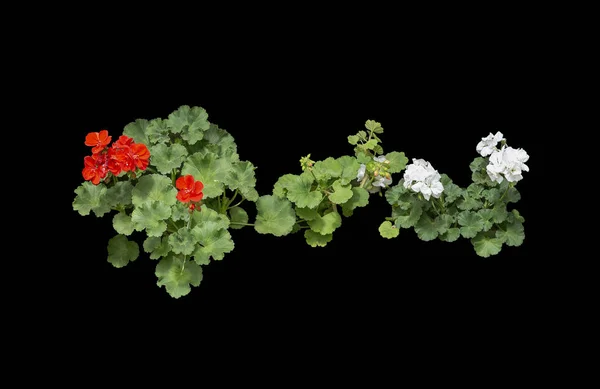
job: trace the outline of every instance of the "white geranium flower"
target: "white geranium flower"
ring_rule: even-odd
[[[434,169],[430,163],[422,159],[413,159],[413,163],[407,166],[403,177],[404,179],[404,187],[412,190],[418,193],[422,193],[425,199],[429,200],[431,196],[439,198],[444,189],[443,185],[440,181],[441,177],[439,173]]]
[[[495,135],[491,133],[486,137],[482,138],[482,140],[477,144],[476,149],[477,152],[484,157],[492,154],[496,150],[497,150],[496,146],[498,142],[499,142],[503,139],[503,135],[501,132],[497,132]]]
[[[382,163],[386,161],[386,160],[385,156],[380,156],[378,157],[373,157],[374,161]]]
[[[494,151],[490,156],[488,164],[486,168],[488,175],[491,180],[501,183],[505,177],[508,182],[517,182],[523,178],[522,173],[524,171],[529,171],[529,167],[524,163],[528,161],[529,155],[522,149],[515,149],[505,145],[499,150]]]
[[[357,181],[361,181],[364,177],[366,169],[366,165],[364,164],[360,164],[360,166],[358,170],[357,177]]]
[[[392,183],[392,179],[387,179],[386,177],[379,175],[372,184],[373,186],[377,186],[383,188],[390,185]]]

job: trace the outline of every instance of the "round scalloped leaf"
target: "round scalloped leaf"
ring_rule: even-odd
[[[228,210],[230,219],[230,228],[235,229],[240,229],[244,227],[248,223],[249,219],[247,212],[243,208],[239,207],[234,207]],[[235,223],[242,223],[241,225]]]
[[[194,227],[191,231],[194,239],[198,244],[192,254],[197,264],[207,264],[211,258],[214,260],[222,260],[225,254],[231,252],[234,248],[234,243],[228,230],[222,226],[219,222],[205,222]]]
[[[221,214],[214,210],[210,208],[204,203],[199,211],[194,211],[192,214],[192,220],[191,227],[200,226],[207,223],[211,223],[216,224],[218,228],[223,229],[227,229],[229,226],[229,218],[225,215]]]
[[[304,236],[308,244],[312,247],[325,247],[332,239],[332,234],[328,234],[322,235],[324,234],[317,233],[311,230],[305,230]]]
[[[420,202],[414,201],[412,206],[408,209],[403,209],[399,207],[394,207],[392,213],[392,217],[396,219],[395,222],[396,227],[401,228],[408,228],[416,226],[416,225],[420,219],[423,212],[423,209]]]
[[[150,254],[150,259],[156,259],[167,256],[170,252],[171,248],[168,242],[168,236],[157,237],[151,236],[152,237],[147,237],[143,243],[143,247],[144,251]]]
[[[196,240],[190,229],[186,227],[179,229],[175,232],[169,235],[168,239],[168,243],[171,247],[171,251],[176,254],[181,254],[188,255],[192,253],[195,248]]]
[[[351,135],[347,137],[348,141],[351,145],[356,145],[358,142],[360,138],[356,135]]]
[[[134,225],[132,222],[131,216],[128,215],[123,212],[118,212],[113,218],[113,227],[117,233],[128,236],[132,234],[134,230]]]
[[[460,236],[460,229],[455,227],[451,227],[453,228],[448,228],[445,233],[439,235],[439,239],[446,242],[453,242],[457,240]]]
[[[182,144],[176,144],[168,145],[161,143],[151,147],[152,163],[161,174],[169,174],[174,169],[179,169],[189,153],[187,150]]]
[[[136,206],[140,206],[144,204],[150,204],[154,202],[160,202],[166,205],[170,206],[176,203],[177,189],[173,186],[172,182],[168,177],[158,174],[151,174],[140,177],[140,178],[132,191],[132,203]]]
[[[136,260],[139,254],[139,247],[137,243],[133,241],[129,241],[127,237],[123,235],[116,235],[108,241],[108,262],[112,264],[115,267],[119,268],[123,267],[129,263]]]
[[[202,182],[204,186],[203,190],[204,198],[211,198],[216,197],[222,194],[226,177],[231,168],[231,162],[225,158],[220,158],[215,154],[211,152],[205,153],[198,152],[188,156],[182,168],[181,175],[186,175],[191,174],[195,180]]]
[[[457,217],[457,221],[460,226],[461,235],[465,238],[471,238],[475,237],[478,233],[484,229],[484,221],[481,215],[475,212],[468,211],[464,211],[459,213]]]
[[[401,179],[397,184],[389,188],[385,192],[385,197],[387,201],[390,205],[396,205],[401,198],[401,196],[407,193],[408,189],[404,187],[403,182],[404,184],[404,179]]]
[[[276,236],[281,236],[289,234],[291,232],[296,221],[296,216],[293,208],[291,202],[286,199],[282,199],[272,195],[263,195],[256,201],[257,213],[255,225],[255,229],[258,233],[265,234],[272,234]]]
[[[363,188],[359,187],[352,187],[352,197],[346,202],[342,206],[342,214],[347,217],[350,217],[353,213],[354,209],[359,207],[363,207],[367,205],[369,201],[369,194],[367,190]]]
[[[504,223],[503,227],[496,231],[496,237],[500,239],[509,246],[519,246],[523,243],[525,236],[523,223],[517,221],[512,223]]]
[[[285,174],[277,179],[274,185],[272,193],[276,196],[280,198],[287,198],[287,193],[288,187],[294,182],[296,175],[292,174]]]
[[[397,237],[399,234],[399,229],[394,226],[390,221],[384,221],[379,227],[378,229],[382,237],[389,239]]]
[[[443,193],[444,201],[446,205],[453,202],[457,199],[462,196],[463,190],[458,185],[454,184],[452,180],[445,174],[442,174],[440,181],[443,186]]]
[[[405,167],[408,162],[409,161],[404,152],[399,152],[394,151],[385,155],[386,159],[390,161],[390,166],[388,171],[391,173],[398,173],[405,169]]]
[[[494,224],[493,219],[493,211],[490,209],[481,209],[476,212],[481,216],[483,224],[483,229],[482,229],[484,232],[490,230]]]
[[[415,231],[420,239],[424,241],[430,241],[438,237],[439,233],[437,224],[435,219],[431,219],[431,217],[425,213],[424,213],[415,226]]]
[[[166,121],[160,118],[156,118],[149,121],[149,122],[146,128],[146,134],[151,144],[164,143],[170,141],[169,132],[170,134]]]
[[[316,162],[313,167],[313,172],[316,177],[319,181],[325,182],[332,178],[338,178],[342,175],[343,167],[342,163],[332,157],[329,157],[324,160]]]
[[[352,198],[353,192],[350,185],[342,185],[341,180],[337,180],[332,184],[333,192],[328,195],[330,201],[335,204],[342,204],[346,202]]]
[[[311,190],[314,179],[310,173],[305,172],[300,175],[293,176],[290,181],[287,187],[287,196],[289,200],[299,207],[304,208],[302,207],[314,208],[318,206],[323,198],[322,192]]]
[[[334,230],[340,227],[342,223],[341,216],[336,212],[331,212],[322,216],[318,215],[315,219],[308,221],[310,228],[314,231],[319,233],[323,235],[331,234]]]
[[[312,208],[303,208],[297,207],[295,208],[297,216],[301,219],[307,220],[306,221],[315,219],[318,215],[318,211],[316,208],[310,209]]]
[[[188,294],[191,290],[191,286],[199,287],[203,277],[201,267],[192,261],[187,261],[180,256],[171,255],[163,259],[157,264],[155,274],[158,277],[157,286],[164,286],[170,296],[174,298],[179,298]]]
[[[203,138],[205,131],[209,129],[210,125],[207,112],[201,107],[190,107],[186,105],[183,105],[169,115],[167,119],[167,124],[173,133],[180,133],[182,138],[189,144],[192,145]]]
[[[125,206],[129,206],[132,202],[132,196],[133,186],[130,181],[122,181],[115,183],[112,187],[107,188],[106,199],[107,203],[110,207]]]
[[[489,161],[489,159],[488,158],[480,157],[476,157],[470,164],[469,166],[471,171],[474,172],[485,170]]]
[[[489,257],[489,256],[498,254],[501,250],[503,242],[501,238],[496,237],[491,231],[489,232],[481,232],[475,237],[470,240],[477,254],[478,255],[485,258]]]
[[[346,155],[338,158],[337,160],[340,164],[342,166],[342,170],[340,178],[340,182],[344,185],[350,184],[353,180],[356,180],[357,174],[360,167],[360,164],[356,158],[351,156]]]
[[[102,183],[95,185],[88,181],[87,180],[75,189],[76,196],[72,204],[74,210],[83,216],[88,215],[92,211],[98,218],[111,211],[111,209],[106,198],[107,189],[105,185]]]
[[[149,121],[145,119],[138,119],[133,122],[128,124],[124,127],[123,134],[132,138],[135,143],[141,143],[146,145],[150,145],[150,142],[147,136],[146,129],[148,127]]]
[[[491,210],[492,210],[492,217],[493,221],[497,224],[501,223],[506,220],[508,216],[508,212],[506,209],[506,205],[501,203],[500,204],[496,204]]]
[[[253,164],[247,161],[233,162],[230,170],[229,170],[224,179],[224,183],[231,189],[238,189],[245,199],[252,201],[256,201],[258,198],[258,193],[255,189],[256,181],[254,170],[256,169]]]
[[[131,215],[131,220],[134,226],[137,231],[146,230],[147,236],[160,236],[166,229],[166,224],[164,220],[168,219],[171,215],[171,207],[159,201],[155,201],[153,202],[144,204],[135,208]]]

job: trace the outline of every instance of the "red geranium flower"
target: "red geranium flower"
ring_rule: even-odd
[[[192,175],[180,176],[176,181],[176,187],[179,191],[177,194],[176,198],[182,202],[186,203],[191,201],[196,202],[200,201],[203,197],[202,191],[204,187],[201,181],[196,181]]]
[[[132,145],[130,149],[132,158],[135,164],[139,169],[144,170],[146,169],[149,163],[150,153],[148,149],[145,144],[137,143]]]
[[[94,185],[98,185],[100,181],[106,177],[108,170],[108,161],[107,154],[103,153],[99,154],[94,154],[91,156],[86,156],[84,159],[84,168],[82,174],[85,180],[91,181]]]
[[[92,132],[88,133],[85,139],[85,145],[92,146],[92,153],[94,154],[98,153],[104,149],[111,141],[112,137],[108,135],[108,130],[102,130],[99,132]]]

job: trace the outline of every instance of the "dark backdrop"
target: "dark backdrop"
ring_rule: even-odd
[[[67,97],[63,108],[70,118],[62,127],[59,140],[69,152],[61,173],[69,178],[60,204],[67,229],[61,232],[66,253],[62,261],[69,281],[61,284],[81,323],[128,326],[127,321],[142,317],[149,326],[154,321],[181,323],[180,318],[207,331],[222,323],[245,323],[230,330],[242,333],[247,325],[265,321],[281,328],[293,323],[305,328],[352,325],[366,321],[373,328],[446,329],[455,327],[479,329],[495,327],[529,332],[528,323],[542,313],[553,293],[549,259],[543,249],[545,227],[537,207],[542,190],[545,156],[542,119],[550,116],[539,99],[550,87],[534,44],[513,45],[499,36],[480,41],[470,37],[445,39],[442,33],[414,45],[404,38],[397,45],[366,42],[354,47],[351,38],[318,42],[294,38],[285,44],[241,37],[219,48],[187,47],[188,51],[169,52],[169,43],[141,45],[137,40],[124,50],[75,50],[66,69],[67,77],[52,84]],[[377,228],[391,210],[384,198],[372,197],[369,205],[345,219],[326,248],[309,248],[301,235],[275,236],[258,234],[251,228],[231,231],[236,248],[222,260],[204,267],[204,280],[189,295],[176,300],[156,285],[155,262],[142,252],[138,260],[119,270],[107,262],[106,244],[113,234],[110,217],[82,216],[72,210],[73,190],[82,182],[81,171],[88,147],[83,144],[86,133],[106,129],[115,135],[136,118],[163,118],[182,105],[205,107],[211,121],[230,132],[236,141],[241,158],[256,164],[259,194],[268,194],[279,175],[299,172],[299,158],[309,153],[316,160],[353,153],[345,138],[361,129],[368,118],[379,121],[385,129],[382,139],[385,150],[404,151],[409,158],[424,158],[463,187],[470,182],[469,163],[476,157],[475,144],[491,132],[502,131],[511,146],[524,148],[530,155],[530,170],[518,185],[522,198],[516,206],[525,218],[525,241],[521,247],[504,247],[500,254],[486,259],[478,257],[466,238],[453,243],[419,241],[413,230],[402,230],[400,237],[389,241],[380,237]]]

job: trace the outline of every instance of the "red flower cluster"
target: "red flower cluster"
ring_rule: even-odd
[[[201,181],[196,181],[192,175],[186,175],[179,177],[176,181],[176,188],[179,190],[176,196],[177,199],[182,202],[185,203],[191,202],[190,207],[189,206],[191,212],[195,209],[201,210],[199,204],[194,204],[201,201],[203,197],[202,191],[204,187]]]
[[[96,185],[107,176],[109,172],[116,176],[123,172],[135,172],[136,169],[145,170],[149,163],[150,153],[145,144],[139,143],[135,143],[133,139],[122,134],[109,148],[108,146],[112,139],[107,130],[102,130],[99,132],[92,132],[87,135],[85,141],[85,145],[92,147],[92,155],[84,157],[84,167],[82,172],[84,179],[90,181]]]

